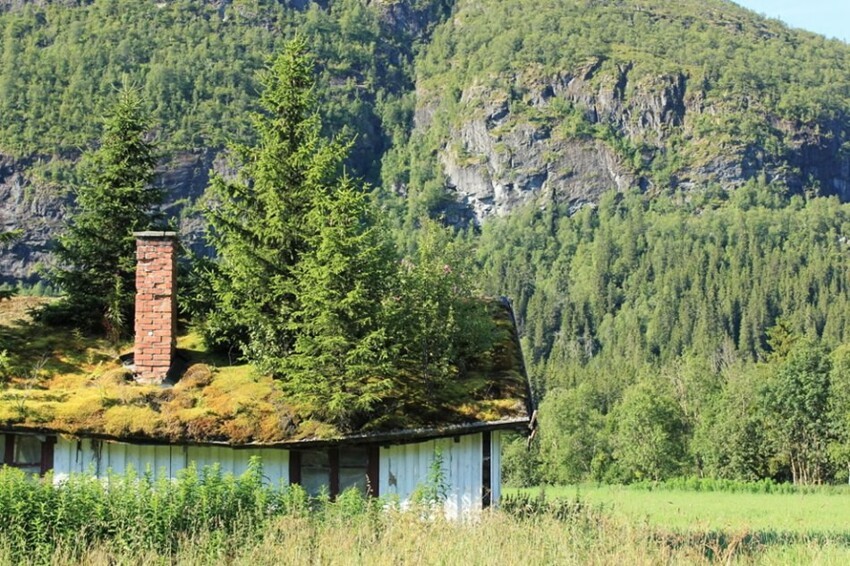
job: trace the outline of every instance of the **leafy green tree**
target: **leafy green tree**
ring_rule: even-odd
[[[617,473],[625,481],[648,479],[658,480],[673,476],[682,471],[686,456],[687,438],[684,415],[670,394],[661,387],[649,382],[640,382],[626,391],[623,401],[611,415],[614,432],[612,439],[613,451]]]
[[[313,63],[303,39],[296,39],[288,43],[259,78],[263,88],[260,101],[263,112],[254,115],[254,124],[259,140],[255,146],[235,146],[232,151],[241,164],[238,176],[234,180],[215,174],[210,185],[211,206],[207,214],[211,229],[210,239],[220,259],[212,281],[216,307],[206,325],[207,336],[218,345],[238,346],[265,371],[274,371],[278,362],[294,349],[295,335],[291,321],[298,310],[295,269],[316,230],[307,220],[318,201],[332,193],[348,145],[340,141],[327,141],[321,134],[321,122],[315,108]]]
[[[50,274],[50,278],[65,294],[61,303],[44,311],[46,318],[55,321],[69,322],[93,330],[99,330],[114,338],[125,335],[133,318],[135,286],[135,242],[133,232],[150,228],[156,217],[155,206],[162,201],[160,191],[150,186],[156,161],[153,144],[145,139],[148,127],[144,116],[142,101],[135,89],[126,86],[119,92],[117,101],[106,119],[100,147],[85,157],[82,165],[84,181],[76,193],[76,206],[55,249],[55,257],[59,264]]]
[[[754,481],[771,475],[771,464],[775,451],[770,437],[766,390],[767,378],[775,368],[771,365],[763,365],[732,372],[723,390],[716,398],[707,400],[702,408],[703,413],[695,428],[692,450],[702,472],[713,477]]]
[[[831,361],[827,351],[822,345],[803,339],[792,346],[787,358],[779,368],[771,384],[769,405],[773,419],[772,429],[780,449],[789,467],[793,481],[800,484],[820,483],[827,478],[829,459],[828,449],[831,438],[829,411]]]
[[[547,477],[551,481],[559,483],[573,483],[585,479],[591,474],[594,458],[604,452],[604,417],[598,409],[598,402],[592,389],[589,384],[583,384],[575,389],[567,390],[558,388],[550,391],[540,406],[540,435],[541,457]]]
[[[829,448],[831,459],[838,465],[845,467],[842,471],[846,473],[848,483],[850,483],[850,345],[844,344],[835,350],[831,355],[832,367],[830,377],[829,416],[832,435],[832,441]]]
[[[543,473],[546,469],[542,463],[541,456],[540,443],[521,435],[504,437],[502,456],[502,463],[503,477],[505,484],[514,487],[531,487],[539,485],[543,479]]]

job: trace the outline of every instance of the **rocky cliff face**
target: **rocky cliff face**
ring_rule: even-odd
[[[61,225],[69,200],[67,196],[33,181],[27,172],[33,160],[16,160],[0,154],[0,231],[23,230],[23,236],[11,245],[0,251],[0,282],[35,278],[38,263],[47,257],[50,242]]]
[[[466,123],[452,134],[453,141],[462,148],[460,153],[448,149],[439,156],[449,183],[448,189],[454,193],[459,203],[469,209],[474,223],[480,223],[490,216],[504,216],[517,207],[535,200],[550,199],[570,202],[575,208],[596,201],[600,193],[611,188],[624,190],[636,183],[635,176],[622,163],[613,151],[598,140],[567,140],[555,138],[547,128],[541,128],[529,123],[517,124],[504,134],[496,133],[498,119],[494,119],[502,112],[497,109],[497,113]]]
[[[39,268],[49,263],[51,242],[60,233],[66,217],[66,212],[73,202],[72,196],[64,188],[42,183],[30,173],[35,158],[17,160],[0,154],[0,231],[22,230],[23,234],[14,244],[0,251],[0,283],[21,280],[31,282],[39,278]],[[194,206],[208,185],[210,169],[224,167],[216,158],[215,150],[203,150],[181,152],[162,162],[158,168],[155,185],[163,189],[165,196],[164,211],[167,217],[175,219],[183,245],[199,251],[204,250],[203,223]]]
[[[604,191],[637,188],[644,191],[695,190],[711,185],[732,189],[755,177],[783,181],[791,191],[837,195],[850,202],[850,120],[846,115],[804,123],[781,119],[769,103],[750,97],[747,90],[728,97],[692,76],[693,67],[634,60],[638,48],[550,64],[508,60],[495,77],[492,73],[461,75],[450,89],[427,75],[462,66],[455,57],[460,35],[468,32],[473,22],[494,10],[477,9],[478,2],[366,0],[367,5],[379,14],[380,34],[393,39],[383,46],[391,52],[387,59],[407,68],[443,38],[439,60],[393,80],[393,90],[406,100],[392,111],[405,115],[408,100],[415,101],[412,124],[406,125],[429,139],[440,137],[433,145],[408,152],[411,160],[426,160],[443,174],[446,190],[456,201],[444,211],[451,222],[479,224],[530,203],[563,202],[575,209],[596,202]],[[35,278],[35,266],[43,260],[71,201],[64,190],[39,181],[30,171],[37,158],[14,159],[0,155],[0,230],[24,229],[23,239],[0,252],[0,281]],[[209,168],[216,167],[216,149],[203,148],[178,153],[160,167],[157,183],[166,190],[166,213],[179,219],[185,243],[202,249],[201,221],[190,212],[207,184]],[[370,107],[366,145],[356,157],[379,165],[389,137],[371,94],[357,100]],[[90,0],[0,0],[0,13],[28,4],[59,3],[72,6],[87,4]],[[302,10],[311,0],[282,0],[287,6]],[[741,25],[728,30],[720,17],[723,33],[743,34]],[[756,136],[735,133],[744,126],[758,129]],[[397,193],[413,195],[417,187],[397,187]],[[767,40],[758,25],[753,41]],[[208,0],[214,6],[228,5],[231,0]],[[736,123],[744,115],[750,124]],[[500,21],[489,30],[507,26]],[[335,77],[339,87],[346,77]],[[565,4],[558,10],[576,9]]]
[[[807,125],[780,120],[765,112],[765,126],[785,149],[780,155],[770,154],[762,144],[745,143],[732,138],[719,141],[697,131],[702,117],[724,113],[723,106],[706,103],[706,93],[698,86],[691,86],[685,73],[659,74],[649,81],[630,82],[630,64],[606,65],[599,59],[575,70],[541,80],[516,75],[513,82],[523,94],[471,86],[460,95],[464,119],[452,125],[438,156],[450,190],[456,197],[461,212],[453,210],[453,217],[481,223],[491,216],[501,216],[526,203],[551,199],[577,207],[597,201],[602,192],[636,187],[643,190],[690,189],[714,183],[730,190],[757,176],[783,181],[792,192],[811,191],[850,200],[850,155],[840,147],[850,135],[848,121],[836,120],[825,124]],[[426,101],[417,114],[417,128],[427,129],[439,112]],[[661,176],[658,163],[673,151],[681,155],[681,164]]]

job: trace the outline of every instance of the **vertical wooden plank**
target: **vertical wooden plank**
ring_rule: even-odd
[[[187,447],[184,445],[172,445],[170,452],[170,459],[171,475],[172,479],[176,479],[179,474],[186,468],[186,463]]]
[[[127,473],[131,470],[139,477],[143,476],[146,472],[146,463],[143,457],[142,448],[137,445],[128,445],[123,445],[124,473]]]
[[[174,453],[178,448],[171,444],[167,445],[167,463],[168,475],[169,479],[176,479],[176,474],[177,470],[174,466]]]
[[[241,449],[237,450],[230,448],[223,448],[222,450],[224,453],[225,457],[229,463],[230,470],[234,477],[238,477],[243,474],[246,469],[247,460],[250,456],[250,449]]]
[[[172,464],[173,449],[173,445],[169,444],[170,445],[166,445],[166,453],[164,454],[167,477],[172,481],[175,477],[174,470]]]
[[[491,489],[492,495],[491,504],[497,508],[501,497],[501,431],[493,431],[491,438]]]
[[[288,450],[277,449],[279,450],[279,467],[278,476],[275,482],[277,486],[290,483],[289,472],[289,462],[292,452]]]
[[[104,443],[104,448],[107,452],[107,468],[111,469],[112,473],[122,476],[128,472],[128,445],[121,443],[110,443]]]
[[[84,473],[88,470],[85,467],[85,448],[83,439],[78,439],[75,444],[74,463],[74,471],[78,473]]]
[[[3,463],[7,465],[12,465],[14,460],[14,449],[15,435],[11,434],[6,434],[5,437],[4,460]]]
[[[154,445],[149,447],[147,457],[147,461],[151,462],[153,474],[153,477],[159,479],[165,472],[162,455],[162,447]]]
[[[81,473],[85,473],[97,475],[97,465],[95,459],[95,453],[94,442],[90,439],[84,439],[80,441],[79,448],[79,461]]]
[[[301,483],[301,453],[297,451],[291,451],[289,457],[289,481],[290,485]]]
[[[148,473],[150,470],[151,477],[155,478],[157,473],[156,454],[154,447],[143,445],[136,445],[131,447],[133,452],[137,453],[137,460],[141,469],[141,473]]]
[[[224,447],[217,447],[216,452],[216,460],[220,463],[223,475],[234,475],[233,460],[232,451]]]
[[[481,435],[482,441],[482,463],[481,467],[482,475],[482,494],[481,505],[483,509],[489,508],[492,503],[492,471],[491,467],[492,461],[491,456],[492,450],[491,435],[491,431],[486,431]]]
[[[49,471],[54,469],[54,448],[56,441],[56,437],[52,436],[48,436],[42,444],[41,465],[41,474],[42,476]]]
[[[68,441],[64,439],[57,437],[54,446],[54,462],[53,471],[54,483],[56,483],[67,478],[68,472],[69,455],[68,446]]]
[[[380,463],[379,465],[380,451],[378,445],[370,445],[368,448],[368,459],[367,474],[369,491],[368,495],[371,497],[379,497],[380,493],[380,481],[379,477],[380,473]]]
[[[90,444],[91,444],[92,461],[93,461],[95,472],[95,476],[99,478],[102,477],[102,471],[101,467],[102,459],[102,454],[103,442],[98,440],[92,440]]]
[[[455,484],[457,487],[451,491],[454,498],[454,518],[459,519],[468,509],[471,503],[472,477],[472,470],[470,438],[467,434],[461,437],[459,442],[453,444],[456,460],[453,464],[454,480],[448,479],[450,485]],[[473,495],[477,499],[477,493]]]
[[[405,497],[407,498],[416,488],[419,483],[427,481],[430,465],[433,460],[437,445],[436,440],[425,444],[410,444],[406,446],[406,453],[414,457],[405,459],[409,461],[409,473],[406,473]]]
[[[379,484],[378,492],[382,494],[387,494],[391,493],[390,489],[389,480],[390,471],[391,471],[389,459],[391,455],[390,451],[387,447],[379,446],[377,449],[380,455],[378,469]]]
[[[445,480],[448,487],[447,501],[449,516],[457,519],[461,514],[468,498],[469,486],[469,461],[465,435],[445,440],[449,457]]]
[[[196,468],[197,472],[200,473],[204,465],[203,457],[202,452],[203,448],[196,446],[189,446],[187,449],[187,467],[194,463]]]
[[[329,463],[330,467],[330,494],[332,499],[335,499],[339,493],[339,451],[336,447],[328,450]]]

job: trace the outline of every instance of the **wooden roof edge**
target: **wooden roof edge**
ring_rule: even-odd
[[[517,354],[519,362],[519,368],[525,384],[526,394],[525,402],[527,414],[532,416],[536,413],[537,407],[535,403],[530,379],[526,368],[519,330],[512,302],[510,298],[506,296],[501,296],[500,300],[502,304],[508,311],[513,329],[513,336],[516,342]]]
[[[334,438],[308,438],[304,439],[263,443],[259,442],[236,444],[224,441],[203,441],[184,439],[173,440],[154,437],[130,436],[118,436],[99,433],[70,433],[66,431],[45,428],[23,427],[0,427],[0,434],[49,435],[56,435],[74,439],[88,439],[131,444],[226,447],[236,449],[257,449],[261,448],[302,449],[326,447],[348,444],[406,444],[419,441],[457,436],[497,430],[515,430],[530,433],[534,424],[530,417],[524,416],[493,421],[399,430],[395,431],[353,434]]]

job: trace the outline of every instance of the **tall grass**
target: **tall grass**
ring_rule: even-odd
[[[689,476],[674,478],[662,481],[645,481],[629,484],[631,488],[652,491],[676,490],[703,492],[747,493],[779,494],[824,494],[846,495],[850,494],[850,488],[845,485],[806,485],[777,482],[769,478],[753,481],[747,481]]]
[[[267,519],[275,515],[306,513],[310,502],[306,494],[299,486],[274,489],[264,483],[262,467],[259,459],[253,459],[246,473],[239,477],[222,474],[218,467],[185,469],[176,481],[157,479],[149,472],[139,476],[132,472],[122,476],[114,475],[104,481],[88,476],[74,476],[55,487],[50,477],[37,481],[17,469],[0,469],[0,538],[9,555],[44,562],[59,548],[70,556],[76,556],[93,546],[104,543],[127,550],[144,549],[167,553],[175,550],[181,541],[200,535],[230,536],[237,531],[244,535],[259,532]]]
[[[264,482],[260,462],[255,460],[246,474],[237,478],[222,474],[218,468],[189,469],[176,481],[156,480],[149,474],[110,477],[106,482],[79,476],[54,487],[49,478],[34,480],[15,470],[0,470],[0,565],[11,564],[294,564],[632,564],[742,562],[797,562],[846,563],[850,558],[847,540],[839,536],[814,538],[803,536],[771,540],[760,533],[740,532],[678,533],[616,517],[575,497],[567,500],[549,499],[542,495],[519,495],[502,499],[502,509],[473,516],[463,521],[449,521],[426,505],[404,510],[394,501],[367,499],[350,490],[331,502],[327,497],[312,500],[297,486],[270,487]]]

